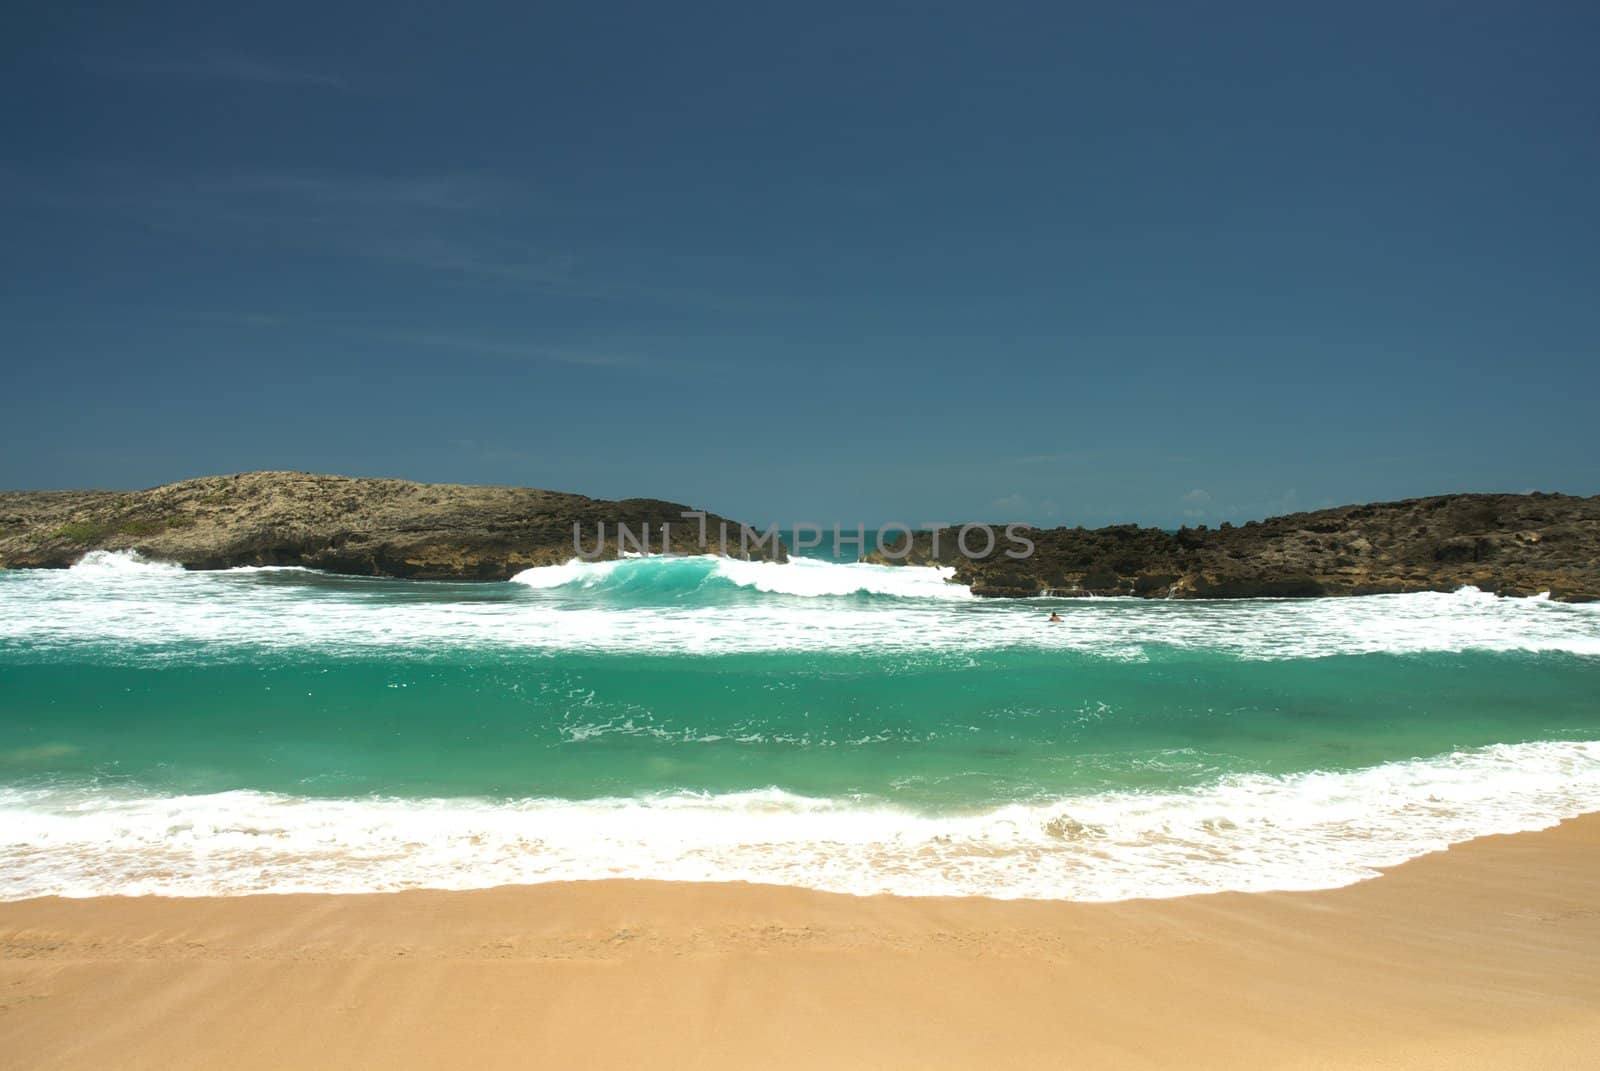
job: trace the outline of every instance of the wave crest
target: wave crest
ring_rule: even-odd
[[[786,563],[741,560],[711,555],[683,557],[655,556],[588,562],[574,559],[564,564],[531,568],[511,577],[512,582],[539,589],[572,588],[587,591],[663,595],[684,594],[718,587],[800,597],[871,595],[904,598],[973,599],[970,588],[952,582],[953,567],[888,566],[863,563],[836,563],[795,557]]]

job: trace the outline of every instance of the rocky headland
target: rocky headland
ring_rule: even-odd
[[[586,553],[596,548],[600,524],[607,526],[604,550],[595,557],[617,557],[617,526],[621,524],[636,540],[648,524],[652,551],[662,551],[662,525],[670,525],[666,547],[674,553],[702,553],[699,522],[682,516],[689,506],[653,499],[606,500],[530,488],[415,483],[396,479],[356,478],[295,472],[255,472],[193,479],[140,491],[0,492],[0,568],[67,567],[92,550],[134,550],[152,560],[176,562],[192,569],[294,565],[346,574],[438,580],[501,581],[528,567],[565,562],[574,557],[574,524],[579,525]],[[751,557],[784,559],[782,545],[752,550]],[[708,513],[707,522],[714,543],[723,518]],[[739,523],[727,522],[737,541]]]
[[[1020,532],[1035,543],[1034,553],[1021,561],[1005,556],[1014,546],[1002,538],[990,554],[968,559],[957,549],[957,528],[943,530],[936,555],[931,532],[916,532],[906,563],[954,565],[955,579],[984,596],[1076,595],[1175,598],[1296,597],[1454,590],[1466,585],[1509,596],[1549,592],[1553,599],[1578,602],[1600,600],[1600,497],[1536,494],[1460,494],[1324,509],[1235,525],[1167,530],[1126,525],[1089,530],[1081,528],[1029,529]],[[986,540],[976,534],[967,545],[981,547]],[[903,552],[904,538],[888,549]],[[868,560],[893,560],[875,552]]]
[[[575,523],[591,556],[601,523],[608,534],[598,557],[616,557],[618,524],[637,536],[648,524],[652,551],[661,552],[663,525],[670,525],[666,548],[675,553],[706,553],[698,521],[683,518],[686,505],[651,499],[606,500],[538,489],[440,484],[289,472],[257,472],[189,480],[140,491],[0,492],[0,568],[67,567],[92,550],[135,550],[148,558],[205,570],[247,565],[298,565],[346,574],[440,580],[502,581],[522,569],[573,559]],[[1328,509],[1233,525],[1168,530],[1128,526],[1020,530],[1035,546],[1026,559],[1006,556],[1017,545],[1000,537],[990,553],[972,558],[960,552],[955,526],[941,532],[936,553],[932,532],[915,533],[909,553],[895,559],[871,552],[868,561],[953,565],[956,579],[981,596],[1081,595],[1168,598],[1297,597],[1453,590],[1466,585],[1505,595],[1549,594],[1564,601],[1600,601],[1600,497],[1537,494],[1460,494]],[[736,548],[740,523],[707,513],[711,550],[724,521]],[[785,547],[751,544],[750,556],[785,561]]]

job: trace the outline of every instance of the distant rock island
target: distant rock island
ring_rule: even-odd
[[[294,565],[346,574],[436,580],[501,581],[528,567],[566,562],[574,557],[574,523],[580,525],[588,548],[594,548],[600,523],[607,525],[607,556],[616,557],[615,526],[624,524],[637,538],[648,524],[652,550],[660,553],[662,525],[669,525],[667,547],[675,553],[701,553],[699,522],[681,517],[689,506],[652,499],[600,500],[580,495],[526,488],[417,483],[398,479],[356,478],[295,472],[255,472],[194,479],[135,492],[99,491],[0,492],[0,568],[66,567],[92,549],[136,550],[149,559],[176,562],[192,569]],[[707,514],[713,542],[723,517]],[[784,558],[783,545],[751,556]]]
[[[662,525],[671,525],[666,548],[675,553],[705,553],[698,522],[682,517],[690,506],[654,499],[605,500],[539,489],[439,484],[288,472],[257,472],[189,480],[141,491],[0,492],[0,568],[68,567],[92,549],[129,550],[198,570],[249,565],[298,565],[346,574],[436,580],[503,581],[522,569],[573,559],[575,523],[592,549],[599,524],[651,530],[651,549],[660,553]],[[1246,524],[1167,530],[1137,527],[1025,529],[1036,550],[1023,561],[1006,557],[1004,539],[984,557],[963,557],[954,527],[943,531],[936,556],[931,532],[916,533],[902,563],[954,565],[956,579],[981,596],[1128,595],[1158,598],[1298,597],[1453,590],[1466,584],[1505,595],[1549,594],[1562,601],[1600,600],[1600,497],[1537,494],[1458,494],[1299,513]],[[739,522],[706,514],[712,546],[724,521],[737,544]],[[750,556],[783,561],[784,546],[754,546]],[[601,556],[616,556],[614,541]],[[889,561],[876,551],[867,560]]]
[[[968,560],[956,547],[957,528],[944,530],[936,558],[931,533],[916,532],[906,563],[954,565],[956,578],[981,596],[1015,597],[1043,594],[1172,598],[1304,597],[1456,590],[1465,584],[1508,596],[1549,592],[1553,599],[1576,602],[1600,600],[1600,497],[1535,494],[1457,494],[1297,513],[1234,526],[1182,528],[1175,532],[1127,525],[1088,530],[1080,528],[1027,529],[1036,551],[1024,561],[1005,557],[1005,542],[987,556]],[[904,537],[888,549],[904,554]],[[890,560],[874,552],[868,560]],[[976,535],[968,546],[984,542]]]

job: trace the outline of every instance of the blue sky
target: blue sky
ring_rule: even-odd
[[[665,497],[757,521],[1026,520],[1044,524],[1216,522],[1329,504],[1463,490],[1600,492],[1594,421],[1600,377],[1600,8],[1583,3],[1119,5],[406,4],[52,4],[7,11],[0,44],[1,487],[136,487],[201,474],[273,467]]]

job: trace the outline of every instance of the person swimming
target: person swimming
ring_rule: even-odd
[[[1048,619],[1049,622],[1055,623],[1059,623],[1063,620],[1056,611],[1052,611]]]

